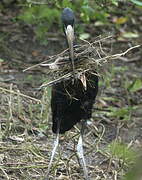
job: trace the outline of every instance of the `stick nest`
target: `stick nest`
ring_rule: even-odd
[[[74,59],[75,71],[74,73],[76,78],[80,77],[80,75],[86,72],[92,73],[96,72],[97,75],[99,68],[100,67],[102,66],[110,60],[117,59],[129,52],[132,49],[140,47],[141,45],[134,46],[119,54],[109,55],[105,52],[111,49],[102,47],[102,43],[109,41],[107,40],[113,37],[109,36],[95,41],[91,43],[87,41],[82,41],[85,43],[82,45],[78,45],[74,46]],[[48,71],[47,71],[50,76],[51,80],[50,82],[41,86],[42,87],[55,84],[64,80],[67,80],[73,78],[73,74],[71,61],[69,57],[69,50],[67,49],[65,50],[59,54],[52,56],[48,56],[45,61],[41,63],[28,68],[23,71],[25,71],[34,67],[39,66],[46,67]]]

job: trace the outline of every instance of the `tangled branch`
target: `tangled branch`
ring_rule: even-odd
[[[75,76],[77,79],[80,75],[80,74],[85,72],[94,73],[94,71],[98,72],[98,68],[106,63],[111,61],[112,60],[117,59],[121,57],[126,55],[128,52],[132,50],[140,47],[142,45],[137,45],[129,48],[123,52],[121,53],[110,55],[107,54],[103,51],[101,43],[107,39],[112,37],[110,36],[98,40],[91,43],[87,41],[83,41],[86,42],[82,45],[78,45],[74,46],[74,52]],[[24,71],[37,67],[37,66],[46,67],[50,76],[52,80],[48,83],[42,85],[40,88],[44,87],[48,85],[52,85],[62,81],[67,80],[73,77],[73,74],[71,66],[71,62],[69,58],[69,54],[68,49],[66,49],[59,54],[52,56],[48,56],[44,62],[37,64],[26,69]]]

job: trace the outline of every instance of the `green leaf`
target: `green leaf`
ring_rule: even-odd
[[[89,33],[84,33],[80,34],[79,38],[83,40],[87,39],[91,36],[90,35]]]
[[[118,0],[111,0],[112,4],[115,4],[113,5],[118,6]]]
[[[94,25],[97,26],[104,26],[106,24],[104,22],[100,21],[96,21]]]
[[[94,11],[93,10],[90,6],[86,5],[84,7],[84,4],[81,8],[81,17],[84,22],[88,23],[93,16]]]
[[[127,38],[138,38],[139,36],[139,34],[138,33],[128,32],[124,32],[122,35],[122,37]]]
[[[127,22],[128,18],[126,17],[118,17],[120,18],[116,18],[115,21],[116,24],[125,24]]]
[[[72,3],[68,0],[63,0],[62,5],[62,7],[66,8],[64,7],[68,7],[72,8]]]
[[[137,0],[130,0],[130,1],[139,6],[142,6],[142,2]]]
[[[39,124],[39,129],[44,131],[48,129],[49,126],[46,124]]]
[[[0,58],[0,63],[4,62],[4,60]]]
[[[111,107],[110,110],[112,111],[108,113],[109,116],[118,117],[119,118],[123,117],[124,119],[128,119],[127,118],[129,115],[130,107],[126,107],[120,108]]]
[[[142,80],[138,79],[134,81],[128,88],[129,91],[131,92],[135,92],[141,89],[142,89]]]

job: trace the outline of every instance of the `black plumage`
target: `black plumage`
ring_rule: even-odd
[[[61,17],[63,25],[63,26],[68,27],[66,26],[71,25],[73,27],[74,26],[75,18],[73,11],[69,8],[65,8],[62,13]]]
[[[91,72],[87,72],[85,73],[86,81],[86,90],[83,85],[83,84],[80,79],[75,78],[73,83],[72,79],[60,82],[52,86],[51,108],[52,112],[52,120],[53,124],[52,129],[54,133],[64,133],[72,128],[75,124],[79,122],[83,119],[86,120],[91,118],[92,110],[98,90],[98,78],[96,74]],[[65,8],[61,16],[64,28],[65,35],[67,36],[69,34],[66,34],[66,29],[70,24],[73,29],[74,27],[74,19],[75,21],[74,15],[71,9],[69,8]]]

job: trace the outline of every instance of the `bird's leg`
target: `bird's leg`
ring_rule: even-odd
[[[86,120],[82,120],[81,123],[81,128],[80,135],[77,146],[77,152],[80,162],[81,166],[82,164],[84,174],[85,180],[88,180],[88,171],[86,165],[85,156],[84,158],[83,144],[83,136],[86,123]]]
[[[55,155],[59,142],[59,133],[57,133],[56,138],[54,141],[53,148],[51,155],[50,162],[49,163],[47,172],[46,177],[47,179],[45,180],[50,180],[48,179],[49,177],[49,173],[52,165],[53,159]]]

